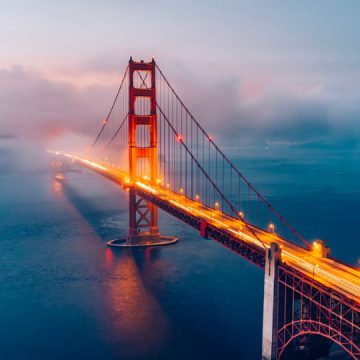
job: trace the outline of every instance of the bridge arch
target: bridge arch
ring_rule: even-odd
[[[278,350],[278,354],[277,358],[282,359],[284,352],[290,343],[297,338],[301,336],[308,335],[319,335],[325,338],[330,340],[334,343],[338,345],[353,359],[359,359],[360,353],[360,348],[350,339],[339,331],[324,323],[319,321],[309,320],[297,320],[286,324],[278,331],[280,345]],[[294,335],[293,329],[297,331]],[[287,334],[292,334],[288,337]]]

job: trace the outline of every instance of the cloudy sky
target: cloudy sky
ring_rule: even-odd
[[[82,136],[84,143],[95,134],[110,105],[130,55],[137,59],[149,60],[154,57],[197,118],[211,132],[218,135],[219,141],[233,138],[262,143],[266,141],[286,141],[309,144],[320,143],[337,146],[357,146],[360,133],[360,2],[356,0],[272,1],[265,0],[201,1],[144,1],[111,0],[91,1],[0,0],[0,141],[12,137],[23,138],[46,145],[63,143]]]

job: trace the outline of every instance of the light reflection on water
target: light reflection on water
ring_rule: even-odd
[[[127,195],[115,185],[93,174],[67,174],[65,181],[55,181],[50,174],[19,174],[4,171],[0,177],[0,310],[1,314],[0,333],[1,359],[118,359],[129,360],[158,359],[260,359],[263,273],[218,244],[201,238],[184,224],[160,213],[160,226],[163,234],[179,236],[180,242],[173,246],[161,249],[114,251],[105,246],[106,240],[125,235],[128,223],[127,210]],[[296,158],[262,157],[236,159],[239,166],[255,185],[268,196],[286,217],[307,237],[317,237],[325,239],[335,255],[350,263],[357,263],[360,251],[357,232],[360,209],[360,168],[358,159],[324,158],[307,153]]]
[[[117,254],[112,254],[113,250],[107,249],[105,253],[106,265],[110,267],[113,280],[109,285],[106,294],[106,300],[112,313],[111,320],[111,325],[112,329],[111,338],[112,342],[117,345],[117,355],[124,357],[144,356],[155,349],[161,346],[166,340],[168,329],[167,318],[159,302],[146,287],[131,250],[122,251]]]

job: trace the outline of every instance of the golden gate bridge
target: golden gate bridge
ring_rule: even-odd
[[[83,166],[113,181],[129,192],[129,226],[127,238],[109,241],[108,246],[130,247],[135,246],[153,246],[170,244],[176,241],[175,237],[159,235],[157,209],[161,209],[199,231],[201,235],[219,242],[250,262],[264,270],[264,295],[262,355],[264,359],[280,359],[285,355],[290,344],[314,334],[338,344],[352,359],[360,359],[360,270],[329,257],[329,252],[322,241],[308,242],[252,185],[221,150],[184,104],[153,58],[151,62],[135,61],[131,57],[111,108],[100,130],[91,146],[82,154],[53,151],[49,152]]]

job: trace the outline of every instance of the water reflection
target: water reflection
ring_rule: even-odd
[[[129,250],[115,251],[109,248],[99,249],[99,253],[104,253],[103,264],[106,275],[102,295],[105,304],[101,313],[101,326],[104,336],[116,358],[121,359],[139,358],[150,353],[159,353],[163,345],[168,339],[168,320],[159,302],[146,287],[145,283],[152,282],[152,276],[159,270],[163,271],[167,264],[160,259],[160,249],[149,249],[134,251]],[[71,212],[75,212],[79,218],[78,226],[83,223],[91,227],[102,237],[103,229],[94,222],[93,209],[97,210],[97,204],[83,197],[81,192],[67,183],[66,179],[59,181],[55,178],[51,186],[57,198],[62,198],[64,204]],[[117,232],[119,224],[115,222],[110,230],[114,227]]]
[[[52,189],[57,198],[63,197],[63,187],[62,183],[55,178],[52,181]]]
[[[123,250],[116,253],[109,249],[105,253],[105,265],[111,267],[112,273],[107,292],[106,297],[112,311],[110,320],[112,329],[112,335],[111,342],[116,344],[115,348],[120,353],[116,354],[122,358],[145,355],[155,351],[165,343],[167,339],[168,327],[168,320],[162,308],[157,300],[145,286],[143,279],[132,250]]]

